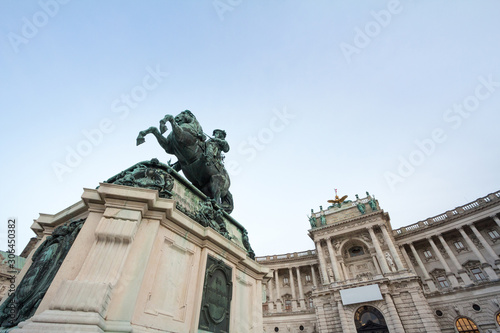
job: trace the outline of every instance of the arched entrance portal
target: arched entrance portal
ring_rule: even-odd
[[[375,308],[371,306],[361,306],[356,312],[354,316],[354,320],[356,328],[358,333],[389,333],[385,320],[381,312]]]

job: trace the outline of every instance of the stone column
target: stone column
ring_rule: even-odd
[[[272,284],[273,284],[274,279],[273,278],[269,280],[267,284],[268,288],[269,296],[269,303],[270,303],[272,308],[269,310],[273,310],[274,306],[273,301],[274,303],[275,297],[274,292]]]
[[[387,243],[392,256],[394,258],[397,268],[398,271],[402,270],[406,269],[405,268],[401,260],[398,252],[389,234],[385,225],[381,225],[380,227],[385,241]]]
[[[371,253],[373,254],[371,254],[373,261],[374,265],[378,275],[381,275],[382,273],[379,265],[377,259],[376,254]]]
[[[327,239],[326,241],[328,250],[330,255],[331,262],[335,281],[339,281],[340,280],[338,264],[336,257],[336,255],[334,252],[333,247],[331,243],[331,239]]]
[[[280,290],[279,279],[279,275],[278,270],[277,268],[274,272],[275,279],[276,285],[276,298],[275,300],[277,308],[277,312],[282,312],[282,303]]]
[[[337,299],[337,306],[341,323],[343,333],[352,333],[350,322],[347,318],[345,314],[344,308],[342,302],[340,298],[338,301]]]
[[[391,296],[389,293],[385,293],[384,296],[385,301],[388,307],[388,309],[390,313],[390,318],[388,318],[392,323],[393,328],[394,332],[405,332],[404,328],[402,323]]]
[[[421,320],[423,324],[423,328],[425,332],[442,332],[429,306],[428,302],[419,290],[410,290],[409,293],[410,294],[418,314],[418,316]]]
[[[299,300],[301,309],[305,309],[305,303],[303,291],[301,275],[300,274],[300,268],[298,267],[296,267],[297,280],[298,284],[299,294]]]
[[[495,215],[491,216],[491,218],[496,222],[499,227],[500,227],[500,219]]]
[[[405,245],[400,245],[400,250],[403,255],[404,258],[407,263],[407,264],[411,271],[416,272],[414,267],[412,263],[404,246]]]
[[[326,264],[324,256],[324,253],[321,245],[321,241],[317,241],[315,242],[316,248],[316,252],[317,252],[320,264],[320,268],[322,276],[322,284],[324,285],[329,283],[329,278],[326,269]]]
[[[314,265],[310,265],[312,278],[313,286],[316,287],[317,287],[317,281]]]
[[[483,236],[477,229],[474,224],[470,224],[469,226],[473,232],[482,244],[489,254],[494,260],[494,264],[499,268],[500,268],[500,261],[499,257],[490,245]]]
[[[390,269],[389,269],[380,245],[372,226],[368,228],[368,230],[376,251],[378,260],[384,274],[387,273],[391,273]]]
[[[425,267],[412,243],[409,244],[409,245],[416,260],[424,276],[424,279],[430,290],[432,292],[436,291],[436,288],[434,282],[430,277]]]
[[[318,326],[317,329],[318,332],[323,333],[323,332],[327,333],[327,317],[325,314],[325,312],[323,304],[316,304],[316,321]]]
[[[439,250],[435,244],[432,238],[433,237],[428,237],[427,239],[437,256],[441,264],[445,270],[446,274],[454,288],[459,286],[458,281],[453,273],[449,267],[449,266]]]
[[[466,271],[463,267],[459,262],[453,252],[450,248],[447,243],[444,239],[442,235],[438,235],[438,237],[441,243],[445,249],[447,253],[457,269],[458,272],[463,281],[464,281],[465,285],[469,285],[473,284],[473,283]]]
[[[340,279],[343,280],[347,280],[349,276],[347,272],[347,270],[343,260],[340,261],[341,271],[341,275]]]
[[[458,229],[464,239],[468,245],[469,247],[474,253],[481,263],[481,267],[485,270],[484,271],[488,276],[490,280],[494,281],[498,279],[497,275],[494,271],[491,266],[486,260],[479,250],[472,241],[467,234],[463,229],[463,227],[462,227]]]
[[[294,281],[293,272],[292,268],[288,268],[289,270],[289,275],[290,279],[289,280],[291,288],[292,296],[292,310],[295,310],[297,307],[297,298],[295,289],[295,285]]]

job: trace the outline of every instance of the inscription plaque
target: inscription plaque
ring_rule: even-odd
[[[199,324],[199,329],[205,332],[222,333],[229,333],[230,307],[232,296],[232,268],[228,266],[222,261],[208,255],[205,277]]]

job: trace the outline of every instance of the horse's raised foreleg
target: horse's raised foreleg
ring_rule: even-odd
[[[147,129],[139,132],[139,134],[136,140],[136,144],[137,146],[145,142],[145,138],[144,137],[148,134],[152,133],[152,132],[157,129],[155,127],[151,127]]]
[[[173,124],[174,118],[172,115],[165,115],[163,119],[160,120],[160,133],[163,134],[167,131],[166,122],[168,121],[172,124]]]
[[[152,127],[140,132],[136,140],[136,145],[139,145],[145,142],[145,136],[148,134],[153,134],[162,148],[166,149],[167,139],[163,136],[162,136],[158,129],[155,127]]]

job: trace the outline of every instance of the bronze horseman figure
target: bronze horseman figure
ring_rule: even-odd
[[[233,209],[233,201],[231,193],[229,192],[230,180],[229,176],[223,164],[223,157],[222,152],[229,152],[229,145],[225,139],[226,134],[224,130],[214,130],[214,138],[207,140],[201,126],[191,111],[185,110],[176,116],[166,115],[160,122],[160,130],[155,127],[151,127],[146,130],[140,132],[137,138],[137,146],[145,142],[144,136],[151,133],[157,138],[159,144],[168,154],[172,154],[176,156],[178,161],[172,165],[176,171],[182,170],[186,178],[196,187],[206,195],[214,200],[226,213],[231,213]],[[161,135],[167,131],[166,123],[167,121],[171,124],[172,129],[167,137]]]

